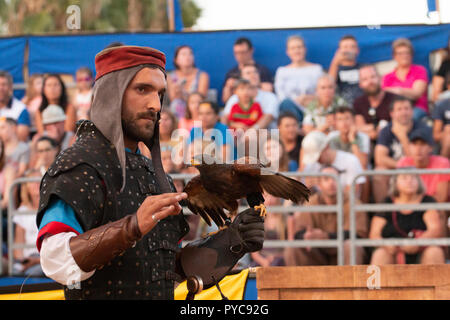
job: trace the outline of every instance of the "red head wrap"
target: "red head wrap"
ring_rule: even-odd
[[[120,46],[106,49],[98,53],[95,58],[96,77],[95,81],[104,75],[114,71],[125,69],[139,65],[148,64],[155,65],[161,68],[164,73],[166,60],[164,53],[149,47],[127,46]]]

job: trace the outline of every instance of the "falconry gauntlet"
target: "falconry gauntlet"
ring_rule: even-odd
[[[185,277],[196,276],[201,278],[204,288],[208,288],[214,285],[224,277],[234,266],[245,253],[258,251],[262,248],[264,237],[264,221],[260,214],[251,207],[237,215],[233,222],[228,227],[202,239],[192,242],[183,248],[179,254],[178,258]]]

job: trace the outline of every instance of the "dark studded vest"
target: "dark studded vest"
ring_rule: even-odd
[[[122,184],[122,173],[114,147],[96,128],[92,122],[86,121],[80,125],[75,144],[58,155],[55,163],[51,166],[41,182],[41,197],[37,220],[39,225],[46,208],[56,195],[72,207],[81,226],[85,231],[119,219],[129,214],[135,213],[146,197],[160,193],[151,161],[144,156],[127,152],[126,171],[126,184],[124,190],[120,192]],[[188,232],[189,228],[182,214],[175,216],[170,216],[160,222],[133,247],[129,249],[121,256],[116,257],[101,268],[96,270],[93,276],[80,283],[80,289],[64,287],[65,299],[174,299],[174,280],[178,280],[178,276],[175,272],[175,256],[179,248],[179,240]],[[169,178],[173,190],[175,190],[172,182]]]

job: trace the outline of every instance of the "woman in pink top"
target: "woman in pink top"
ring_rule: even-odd
[[[404,96],[414,101],[415,108],[414,113],[414,119],[417,120],[428,114],[428,101],[427,94],[428,76],[426,68],[412,63],[414,50],[410,41],[404,38],[401,38],[394,41],[392,46],[393,56],[394,60],[397,62],[397,66],[392,72],[385,75],[382,82],[382,88],[395,94]]]

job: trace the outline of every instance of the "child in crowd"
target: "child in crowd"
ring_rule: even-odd
[[[253,100],[255,96],[256,92],[255,88],[251,85],[249,81],[244,79],[239,79],[236,84],[234,93],[236,94],[239,100],[236,104],[232,106],[231,110],[228,117],[229,124],[232,129],[243,129],[244,131],[256,124],[263,114],[260,104]]]
[[[76,84],[77,90],[74,99],[74,106],[76,110],[76,116],[77,120],[85,119],[89,119],[89,111],[91,103],[92,95],[92,86],[93,80],[92,71],[86,67],[82,67],[77,70],[76,75]]]

